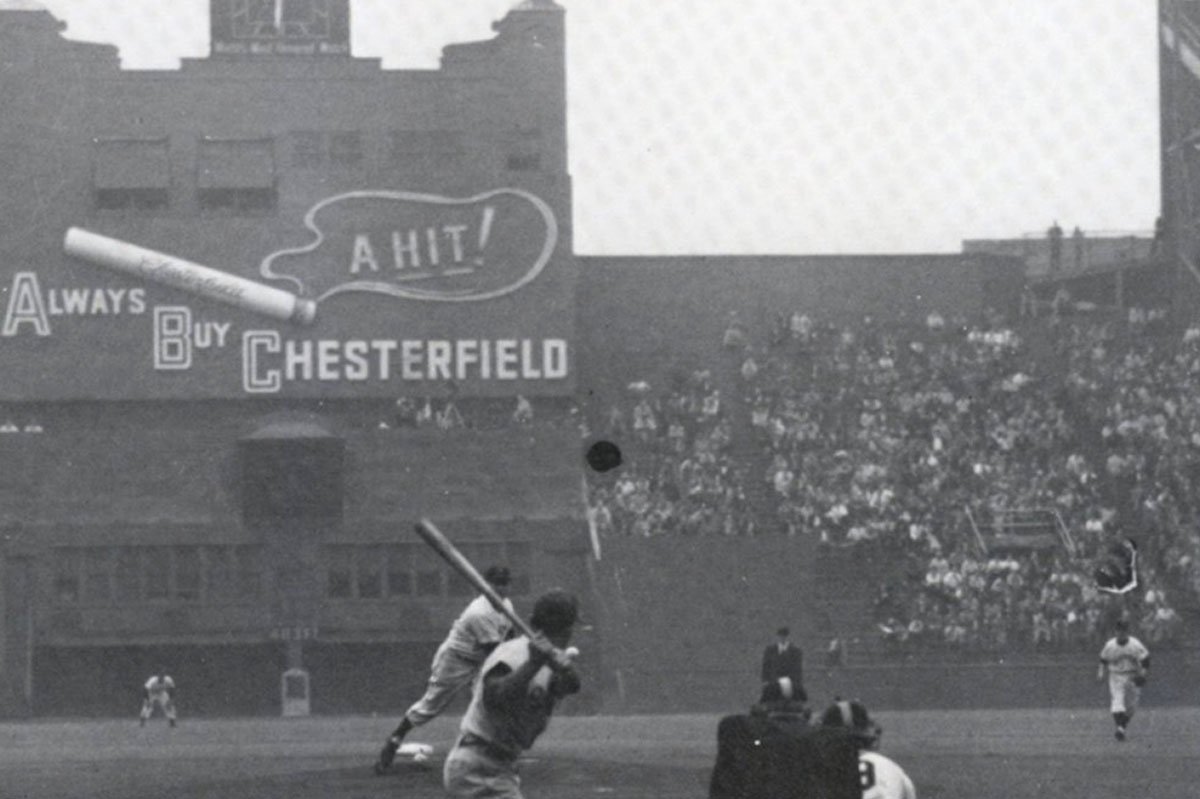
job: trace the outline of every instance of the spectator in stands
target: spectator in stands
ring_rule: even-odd
[[[417,426],[419,410],[414,400],[408,397],[400,397],[395,401],[394,418],[394,426],[397,428],[412,428]]]
[[[437,424],[437,420],[431,399],[426,397],[423,404],[417,413],[415,419],[417,427],[425,427]]]
[[[736,311],[731,310],[728,316],[728,320],[722,341],[724,347],[729,350],[734,350],[741,351],[746,345],[746,331]]]
[[[450,430],[463,428],[466,426],[462,415],[458,409],[454,397],[449,397],[445,402],[442,408],[436,415],[436,424],[439,429],[444,430]]]
[[[516,399],[516,406],[512,416],[512,421],[518,425],[527,425],[532,424],[534,417],[533,407],[529,400],[519,393]]]

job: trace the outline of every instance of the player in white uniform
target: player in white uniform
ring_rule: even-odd
[[[859,773],[863,799],[916,799],[916,792],[912,781],[900,766],[890,759],[872,750],[877,746],[882,730],[869,716],[865,707],[860,702],[837,700],[822,715],[820,725],[830,727],[845,727],[852,731],[859,743]]]
[[[174,702],[175,683],[172,678],[162,670],[145,681],[143,688],[143,701],[139,717],[140,726],[145,726],[146,721],[151,717],[155,707],[161,708],[171,727],[175,727],[177,718],[176,709]]]
[[[430,721],[441,713],[460,690],[471,684],[483,662],[496,646],[510,637],[512,625],[508,617],[494,607],[485,595],[481,594],[469,604],[455,621],[447,637],[436,651],[431,666],[431,672],[424,695],[407,710],[404,718],[382,747],[374,770],[381,775],[389,771],[405,736],[413,729]],[[511,610],[512,602],[507,596],[511,574],[506,567],[492,566],[483,575],[502,598],[505,605]]]
[[[529,622],[536,635],[532,638],[522,636],[503,643],[488,657],[473,688],[472,700],[460,724],[460,736],[444,763],[444,786],[451,796],[473,799],[522,799],[521,783],[516,766],[519,755],[530,748],[547,726],[558,699],[580,691],[580,679],[569,661],[574,652],[562,649],[569,642],[577,616],[577,600],[566,592],[555,588],[537,599]]]
[[[1141,686],[1145,681],[1150,664],[1149,650],[1136,638],[1129,635],[1127,622],[1121,619],[1116,626],[1117,635],[1106,643],[1099,654],[1100,662],[1097,679],[1103,679],[1107,670],[1111,702],[1110,708],[1116,726],[1115,737],[1119,742],[1126,739],[1126,728],[1133,716],[1138,704]]]

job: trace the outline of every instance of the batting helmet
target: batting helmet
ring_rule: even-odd
[[[549,635],[569,631],[575,623],[578,615],[578,605],[575,597],[562,589],[552,589],[536,599],[530,621],[533,628]]]
[[[828,727],[840,727],[849,729],[860,742],[864,748],[871,748],[877,745],[882,734],[882,728],[871,719],[865,706],[859,702],[836,699],[821,716],[821,726]]]

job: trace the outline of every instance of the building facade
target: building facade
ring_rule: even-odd
[[[470,591],[412,535],[412,520],[435,518],[481,563],[508,563],[517,575],[518,603],[534,589],[562,583],[579,590],[581,512],[575,432],[547,425],[524,431],[416,429],[395,404],[402,396],[439,414],[522,395],[552,407],[575,392],[575,266],[566,157],[563,11],[551,2],[524,2],[496,23],[494,39],[447,47],[439,71],[392,71],[350,53],[348,0],[212,0],[210,55],[169,71],[122,71],[115,47],[64,40],[61,22],[35,3],[0,4],[0,205],[0,255],[3,449],[0,704],[6,713],[121,712],[147,672],[168,667],[197,713],[270,709],[279,703],[279,675],[289,667],[311,671],[314,710],[398,704],[419,687],[424,663]]]
[[[0,14],[0,476],[0,715],[133,713],[145,675],[164,667],[176,677],[185,713],[278,713],[282,673],[299,668],[310,674],[313,712],[400,710],[422,687],[429,657],[471,590],[411,533],[418,517],[434,518],[476,563],[510,565],[518,608],[549,586],[566,586],[584,599],[580,642],[590,685],[609,686],[604,663],[630,640],[605,626],[606,588],[597,583],[583,500],[584,462],[575,406],[610,400],[631,378],[699,367],[719,341],[731,310],[752,321],[792,312],[920,323],[931,310],[977,319],[987,310],[1014,311],[1022,279],[1020,261],[985,255],[839,257],[580,258],[574,255],[567,149],[563,10],[551,0],[524,0],[496,22],[492,39],[447,46],[438,70],[390,70],[350,52],[349,0],[211,0],[211,54],[168,71],[122,71],[115,47],[64,40],[61,22],[34,2],[6,0]],[[533,403],[534,422],[513,420],[518,397]],[[683,653],[684,640],[659,642]]]

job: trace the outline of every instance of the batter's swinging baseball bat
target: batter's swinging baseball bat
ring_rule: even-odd
[[[495,589],[446,536],[428,518],[422,518],[415,526],[416,531],[428,545],[481,593],[485,595],[494,607],[510,619],[520,632],[531,638],[534,634],[532,628],[509,607]]]
[[[519,615],[506,604],[496,590],[450,540],[428,518],[422,518],[415,526],[416,532],[428,545],[481,593],[488,598],[492,605],[505,615],[523,635],[532,638],[535,632]],[[555,665],[561,667],[569,666],[580,653],[576,647],[569,647],[565,650],[556,650]]]

